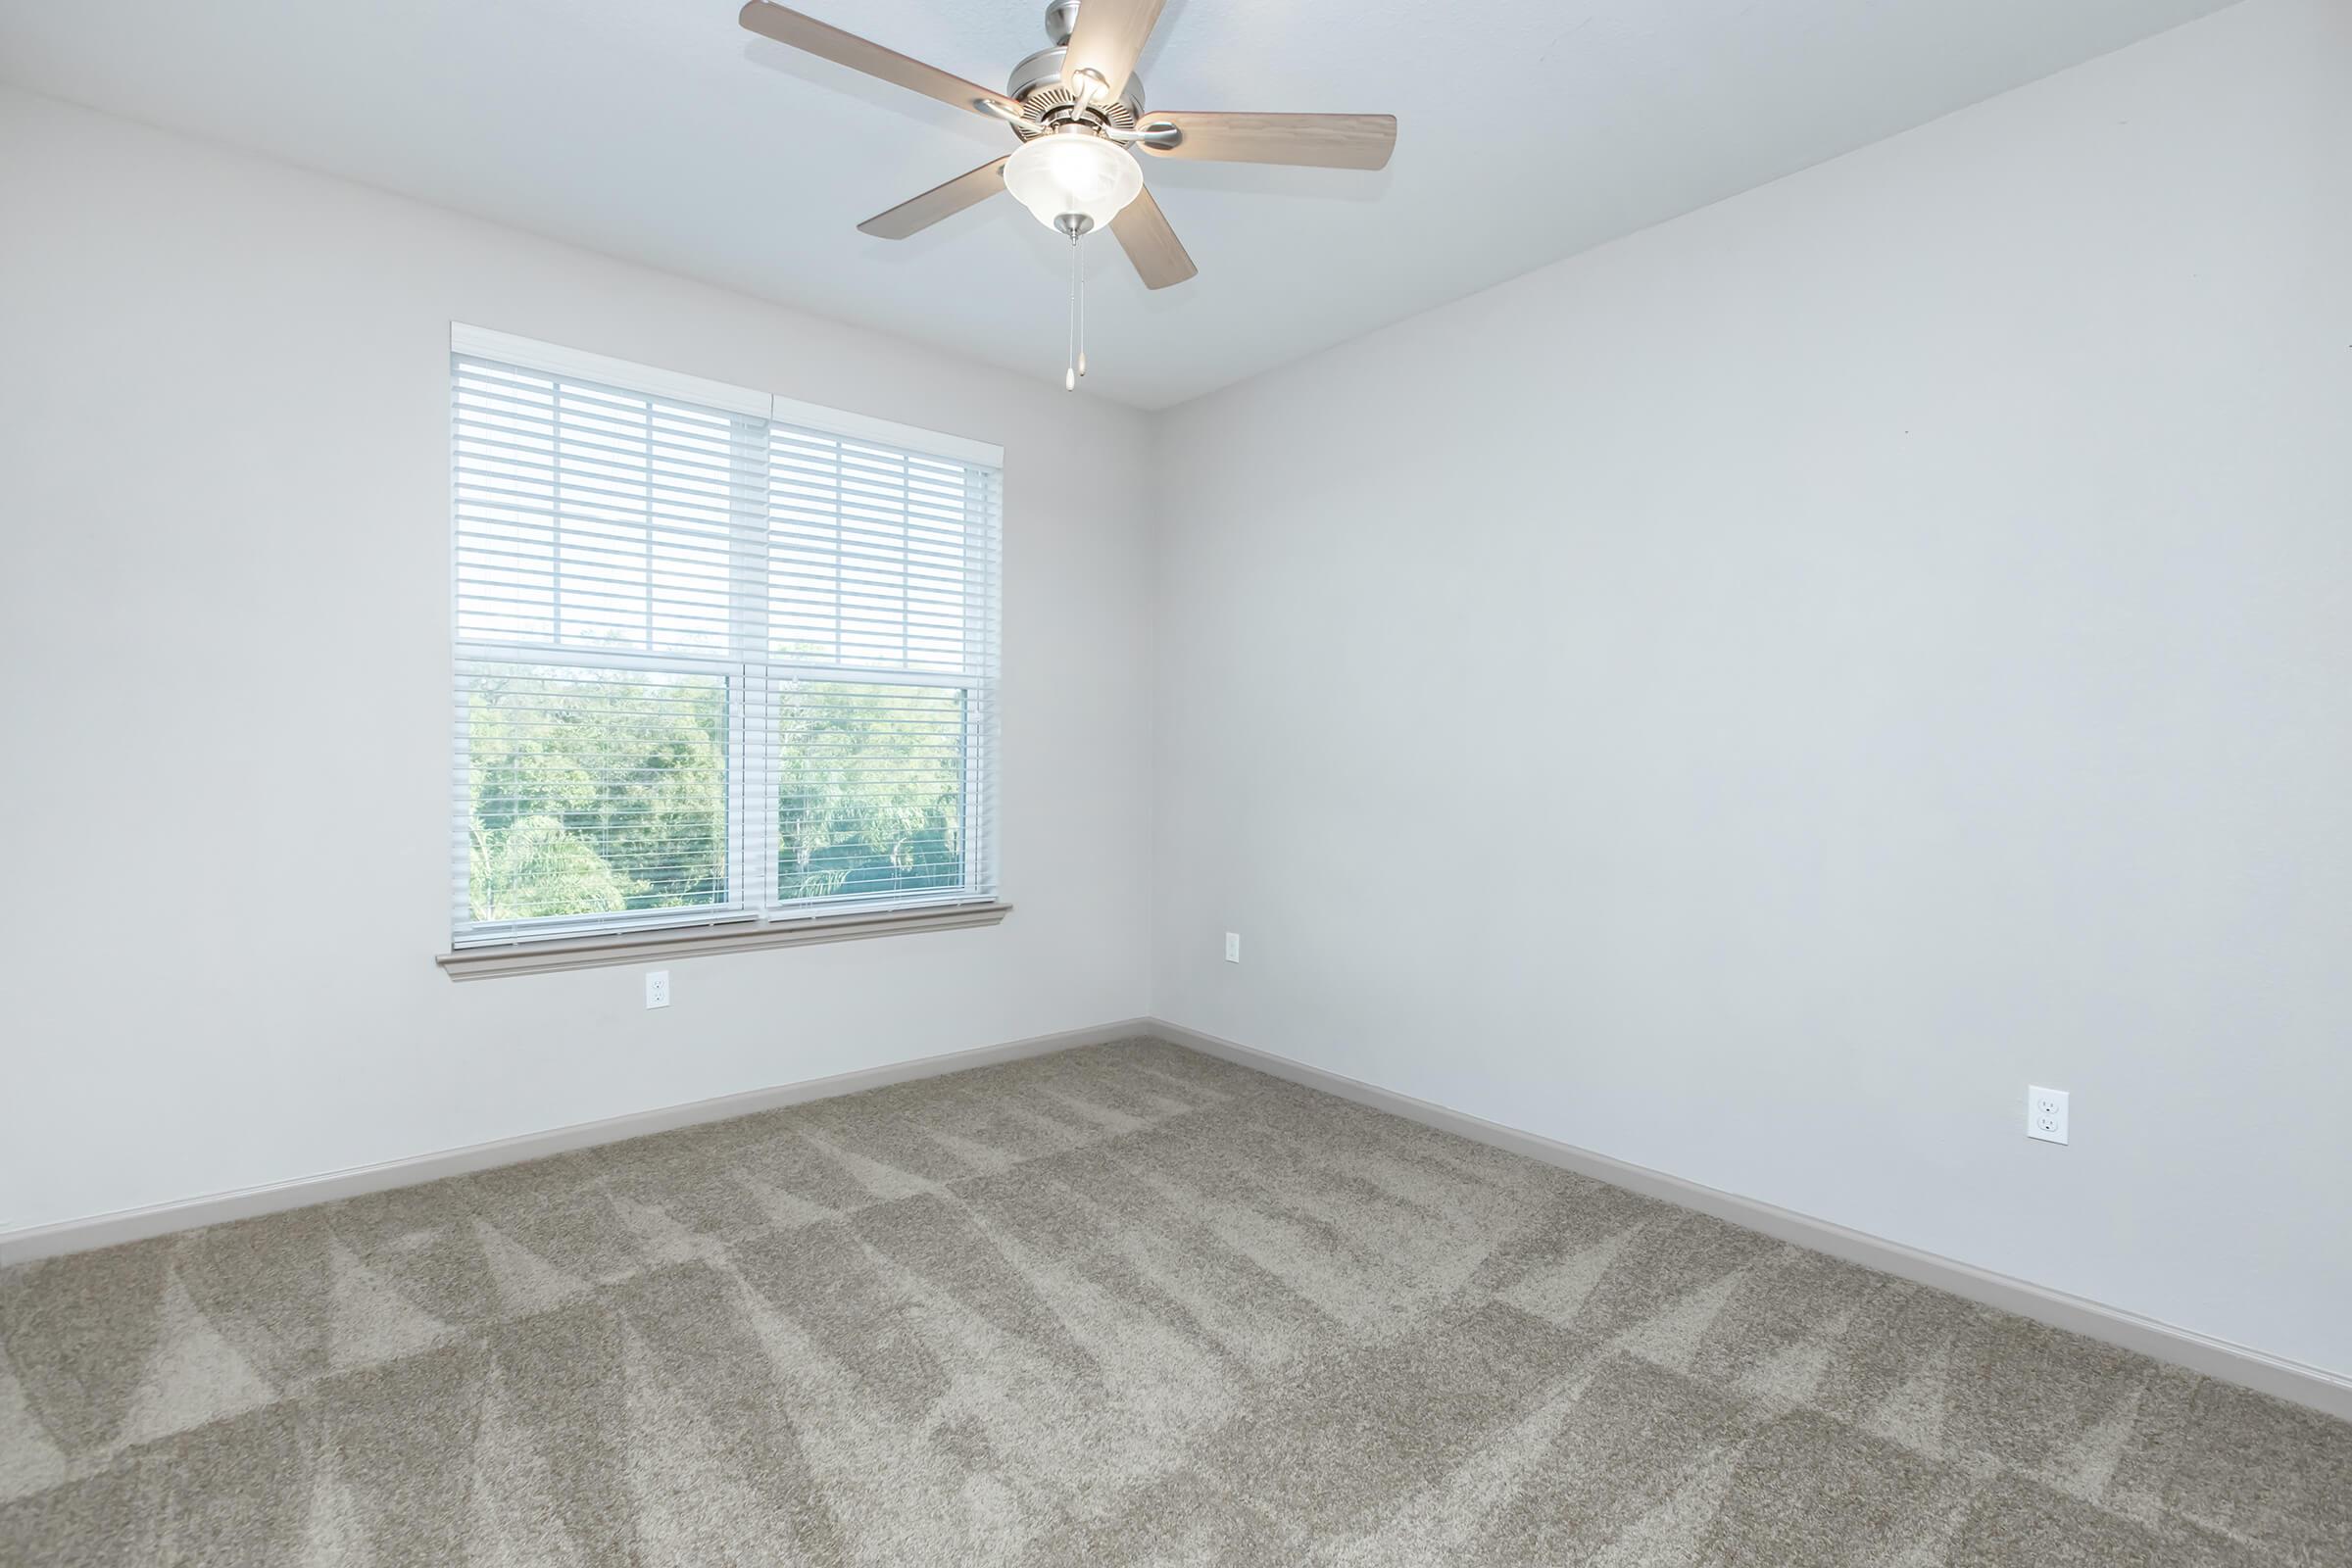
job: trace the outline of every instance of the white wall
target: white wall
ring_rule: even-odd
[[[1547,1136],[2343,1373],[2352,1360],[2352,10],[2336,0],[2252,0],[2240,8],[1192,405],[1171,417],[1160,444],[1154,1010],[1184,1024]],[[2072,1090],[2074,1143],[2058,1149],[2022,1136],[2028,1082]],[[1245,934],[1245,963],[1219,961],[1224,930]]]
[[[0,657],[5,668],[0,815],[9,887],[0,914],[9,995],[0,1016],[0,1230],[248,1186],[1139,1014],[1148,1004],[1143,887],[1148,852],[1146,433],[1141,417],[1092,399],[341,182],[261,163],[25,95],[0,92]],[[431,961],[447,946],[449,713],[447,352],[453,318],[1000,443],[1006,449],[1003,868],[1014,913],[1001,927],[675,962],[673,1006],[648,1014],[634,967],[455,985]]]

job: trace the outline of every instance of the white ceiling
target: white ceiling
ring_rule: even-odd
[[[1849,150],[2226,5],[2225,0],[1170,0],[1140,69],[1155,108],[1395,112],[1402,122],[1395,160],[1379,174],[1148,161],[1146,173],[1201,272],[1187,285],[1147,294],[1108,238],[1089,243],[1090,389],[1147,408],[1161,408]],[[896,244],[856,233],[857,221],[1010,148],[1009,130],[743,32],[732,0],[0,0],[0,80],[248,148],[1057,380],[1062,356],[1066,243],[1004,198]],[[812,15],[993,87],[1043,39],[1043,0],[801,0]]]

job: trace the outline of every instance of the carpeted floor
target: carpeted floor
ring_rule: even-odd
[[[1063,1054],[0,1273],[0,1561],[9,1564],[1119,1564],[2200,1565],[2352,1564],[2352,1427],[1152,1041]]]

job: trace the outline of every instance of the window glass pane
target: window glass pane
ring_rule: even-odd
[[[468,905],[473,922],[583,916],[726,904],[729,682],[722,676],[474,663],[465,668],[465,742],[470,784]]]
[[[743,530],[757,531],[765,485],[760,420],[538,373],[462,361],[456,369],[454,427],[459,637],[462,641],[559,644],[570,647],[684,654],[723,654],[731,650],[738,603],[732,575]]]
[[[857,899],[960,887],[965,883],[966,761],[970,697],[960,689],[793,681],[782,688],[779,723],[778,892],[781,900]]]
[[[769,646],[776,659],[894,669],[963,672],[982,666],[980,585],[993,559],[985,531],[994,513],[985,503],[993,477],[960,465],[813,432],[773,425],[769,453]]]

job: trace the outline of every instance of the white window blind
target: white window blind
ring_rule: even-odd
[[[994,717],[1001,473],[966,454],[922,451],[918,432],[842,433],[753,409],[749,394],[706,400],[461,352],[452,356],[455,663],[454,939],[458,947],[613,930],[990,900],[994,895]]]

